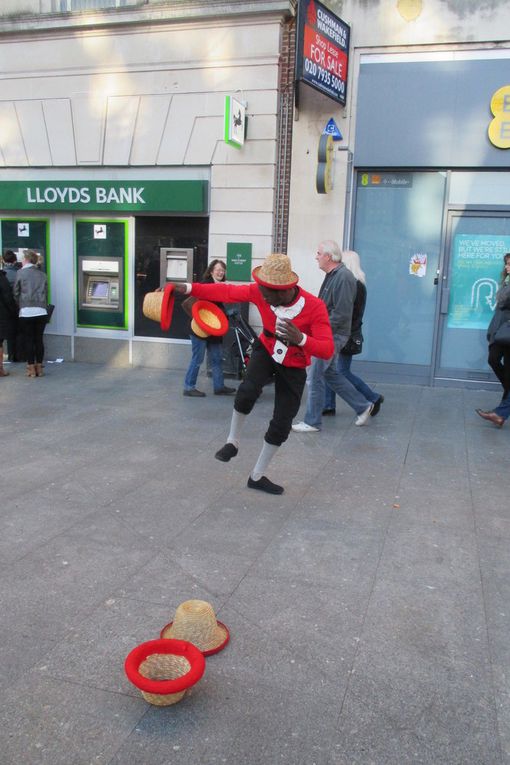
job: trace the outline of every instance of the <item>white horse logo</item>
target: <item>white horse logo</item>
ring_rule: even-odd
[[[493,279],[485,277],[475,281],[472,287],[471,298],[471,308],[475,310],[483,310],[483,303],[486,303],[493,311],[496,305],[496,293],[498,289],[498,283]],[[487,293],[482,295],[482,293]]]

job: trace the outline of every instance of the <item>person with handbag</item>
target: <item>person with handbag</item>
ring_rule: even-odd
[[[335,354],[328,359],[313,358],[308,378],[308,399],[304,420],[293,425],[291,430],[301,433],[318,432],[321,427],[326,384],[352,408],[357,416],[355,422],[357,426],[367,425],[375,404],[366,398],[347,378],[338,368],[338,357],[351,335],[353,308],[357,290],[356,278],[342,262],[342,252],[338,244],[332,240],[325,240],[319,244],[315,258],[319,268],[326,274],[319,292],[319,297],[326,305],[334,338]]]
[[[233,395],[237,392],[235,388],[225,386],[224,382],[223,367],[222,337],[210,336],[203,338],[195,334],[191,327],[190,334],[192,353],[192,357],[185,376],[183,395],[190,397],[206,397],[205,393],[196,388],[196,384],[200,367],[207,352],[211,367],[214,395]],[[215,258],[208,266],[202,277],[202,283],[208,284],[225,282],[226,268],[225,262]],[[187,306],[183,305],[184,310],[189,314],[190,308],[189,302]]]
[[[487,330],[487,340],[489,345],[488,362],[503,387],[503,395],[500,405],[491,411],[476,409],[477,414],[484,419],[492,422],[500,428],[510,413],[504,403],[507,399],[510,403],[510,253],[506,253],[504,260],[504,267],[501,279],[501,286],[496,295],[496,307],[494,315]]]
[[[39,261],[39,256],[35,251],[25,250],[23,258],[23,264],[16,277],[13,293],[19,308],[19,323],[24,343],[27,362],[27,377],[40,377],[44,376],[43,367],[44,350],[43,335],[48,318],[47,306],[48,302],[48,289],[46,273],[36,267]]]
[[[366,278],[365,274],[361,267],[359,255],[354,251],[343,251],[342,256],[342,262],[352,272],[356,279],[357,289],[354,302],[351,326],[351,334],[346,344],[338,355],[338,371],[369,401],[373,402],[374,406],[370,414],[373,417],[377,415],[384,400],[384,396],[374,391],[358,376],[351,371],[352,356],[362,353],[363,336],[362,331],[362,322],[367,299]],[[336,412],[336,394],[326,383],[326,390],[322,416],[334,416]]]

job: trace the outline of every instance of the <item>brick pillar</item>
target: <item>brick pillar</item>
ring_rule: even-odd
[[[273,231],[273,251],[287,253],[291,165],[294,100],[295,56],[295,38],[296,18],[291,18],[283,23],[281,43],[279,71],[278,104],[278,132],[276,156],[276,168]]]

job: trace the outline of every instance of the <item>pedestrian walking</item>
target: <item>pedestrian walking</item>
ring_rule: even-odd
[[[376,392],[365,382],[351,371],[352,357],[361,353],[363,342],[362,326],[367,297],[366,278],[365,274],[361,267],[359,255],[354,250],[342,251],[342,262],[353,274],[356,279],[356,294],[354,302],[351,326],[351,333],[347,342],[338,355],[338,372],[344,376],[366,399],[374,404],[371,414],[372,417],[377,415],[384,400],[384,396]],[[326,392],[322,415],[336,415],[336,395],[326,382]]]
[[[308,378],[309,387],[307,405],[304,421],[299,422],[292,426],[293,431],[303,433],[317,432],[321,429],[326,384],[354,410],[357,416],[355,422],[357,426],[366,425],[374,406],[373,402],[369,400],[339,371],[338,356],[351,336],[352,318],[357,289],[356,277],[342,262],[342,253],[337,243],[332,240],[324,240],[319,246],[316,255],[317,266],[326,274],[318,295],[326,304],[334,339],[334,354],[330,359],[313,358]]]

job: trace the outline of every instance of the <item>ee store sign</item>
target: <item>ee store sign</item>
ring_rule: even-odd
[[[145,200],[143,196],[144,187],[111,187],[98,185],[93,188],[85,186],[81,187],[73,186],[27,186],[26,191],[28,204],[49,205],[59,204],[67,206],[72,205],[86,205],[93,204],[99,206],[108,206],[116,204],[123,205],[145,205]]]

